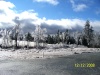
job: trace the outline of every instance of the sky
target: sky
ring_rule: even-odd
[[[20,24],[20,25],[26,32],[34,30],[36,25],[41,25],[41,27],[46,28],[47,28],[47,31],[51,33],[56,32],[58,29],[63,31],[65,29],[75,29],[79,30],[80,28],[84,28],[84,27],[86,20],[88,20],[90,21],[90,25],[95,29],[93,30],[99,31],[100,29],[100,0],[0,0],[0,28],[3,28],[15,26],[16,24]]]

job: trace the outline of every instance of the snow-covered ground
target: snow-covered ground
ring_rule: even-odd
[[[40,43],[40,45],[46,47],[43,49],[34,49],[36,48],[32,49],[22,49],[24,48],[15,50],[11,49],[4,49],[0,48],[0,59],[3,59],[1,60],[6,59],[14,59],[12,58],[17,59],[27,59],[42,58],[49,58],[58,57],[71,55],[76,54],[86,53],[87,51],[87,53],[94,52],[100,52],[100,49],[98,48],[90,48],[84,47],[86,46],[71,44],[73,45],[68,45],[60,43],[61,44],[46,44]],[[18,45],[20,46],[24,46],[27,45],[27,41],[18,41]],[[29,42],[29,46],[35,47],[34,46],[37,44],[34,42]],[[2,44],[2,39],[0,39],[0,44]],[[14,43],[14,40],[13,41]]]
[[[87,51],[87,53],[94,52],[100,52],[100,48],[65,48],[67,49],[63,48],[58,48],[60,49],[40,49],[42,50],[35,49],[31,49],[27,50],[21,49],[15,51],[9,50],[0,49],[0,59],[3,59],[1,60],[6,59],[14,59],[12,58],[17,59],[28,59],[43,58],[48,58],[59,57],[71,55],[76,54],[86,53]]]

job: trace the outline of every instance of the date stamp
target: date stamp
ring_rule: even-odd
[[[95,63],[75,63],[74,65],[77,69],[78,67],[85,68],[94,68],[96,66]]]

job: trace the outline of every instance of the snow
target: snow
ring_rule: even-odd
[[[76,53],[80,54],[83,53],[98,52],[100,52],[100,48],[60,48],[58,49],[40,49],[42,50],[36,49],[28,49],[30,50],[19,49],[14,51],[12,50],[7,50],[1,49],[0,54],[0,60],[5,59],[29,59],[44,58],[52,58],[65,56],[72,55]]]
[[[9,59],[29,59],[44,58],[52,58],[66,56],[76,54],[87,53],[96,52],[100,52],[100,48],[88,48],[84,46],[80,45],[70,44],[70,45],[59,43],[61,44],[46,44],[40,43],[41,46],[43,46],[44,44],[45,48],[43,49],[34,49],[36,48],[30,49],[23,49],[23,48],[15,50],[13,49],[8,48],[10,49],[4,49],[0,48],[0,60]],[[18,41],[18,45],[21,46],[25,47],[23,46],[27,45],[27,41]],[[29,42],[29,46],[35,47],[34,46],[37,44],[34,42]],[[0,44],[2,44],[2,39],[0,39]],[[13,43],[14,45],[14,41],[13,39]]]

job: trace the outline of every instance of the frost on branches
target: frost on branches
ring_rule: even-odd
[[[12,33],[12,31],[6,29],[2,29],[0,32],[0,33],[2,37],[2,42],[1,46],[4,47],[8,47],[12,46],[12,39],[10,37]]]
[[[38,48],[39,47],[39,43],[45,41],[45,33],[47,32],[46,28],[43,28],[43,29],[39,26],[41,25],[37,25],[35,31],[33,32],[34,38],[35,43],[36,41],[36,47]]]

